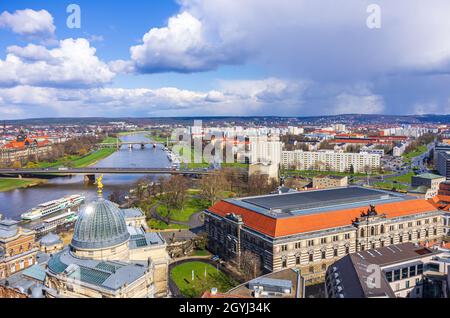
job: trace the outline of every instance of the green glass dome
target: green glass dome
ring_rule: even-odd
[[[130,236],[128,231],[123,213],[120,210],[115,204],[100,197],[98,200],[88,205],[81,213],[75,225],[73,238],[71,243],[72,247],[80,249],[101,249],[115,246],[128,241]]]

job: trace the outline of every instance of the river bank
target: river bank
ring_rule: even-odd
[[[13,178],[2,178],[4,179],[0,179],[0,192],[4,192],[9,191],[16,189],[23,188],[27,188],[35,186],[42,184],[46,182],[46,180],[36,179],[27,179],[21,178],[23,179]]]
[[[71,156],[66,156],[57,160],[54,162],[44,162],[29,164],[24,167],[28,168],[51,168],[68,166],[76,168],[81,168],[91,166],[108,157],[118,150],[115,148],[103,148],[82,156],[73,155]],[[0,192],[12,191],[16,189],[32,187],[45,183],[45,180],[29,178],[31,179],[0,178]],[[117,138],[109,137],[102,142],[117,142]]]
[[[59,199],[67,195],[83,194],[86,198],[86,203],[94,200],[97,196],[97,190],[95,186],[84,182],[84,178],[81,174],[68,177],[57,177],[47,180],[44,184],[15,191],[0,192],[0,212],[4,217],[19,220],[21,214],[44,202]],[[115,146],[111,155],[103,150],[103,155],[99,153],[88,155],[83,158],[85,164],[94,167],[135,167],[139,168],[144,167],[157,167],[166,168],[170,166],[167,156],[163,146],[158,143],[155,149],[151,144],[147,144],[144,149],[136,147],[132,149],[123,146],[117,150]],[[144,177],[143,175],[123,174],[105,174],[103,180],[105,185],[104,196],[106,199],[112,192],[128,192],[136,181]],[[139,142],[145,139],[145,134],[136,134],[119,138],[124,142]],[[147,177],[157,180],[159,175],[150,175]],[[79,161],[74,164],[80,164]]]

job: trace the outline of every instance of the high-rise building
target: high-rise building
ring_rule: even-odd
[[[250,158],[250,163],[254,164],[259,163],[270,163],[274,165],[278,165],[280,164],[282,148],[282,142],[280,141],[278,136],[249,136]]]
[[[438,151],[437,154],[437,163],[436,168],[440,175],[446,178],[446,180],[450,180],[450,151]]]
[[[343,172],[352,171],[356,173],[373,172],[379,170],[381,166],[381,156],[377,154],[359,153],[351,153],[337,152],[330,150],[319,151],[311,152],[299,150],[292,151],[282,151],[281,162],[282,166],[287,169],[306,170],[332,171]]]

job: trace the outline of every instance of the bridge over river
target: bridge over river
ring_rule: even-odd
[[[128,146],[129,149],[133,149],[134,145],[139,145],[141,149],[145,149],[145,146],[148,145],[152,145],[155,147],[156,147],[156,143],[147,141],[138,141],[126,142],[119,140],[117,142],[113,143],[100,143],[96,145],[99,148],[116,148],[118,149],[122,146]]]
[[[109,167],[86,167],[84,168],[39,168],[17,169],[0,169],[0,176],[13,177],[26,177],[43,178],[51,176],[63,176],[84,175],[86,180],[94,180],[96,174],[159,174],[182,175],[194,176],[211,174],[212,170],[186,169],[160,168],[147,168],[129,167],[125,168]]]

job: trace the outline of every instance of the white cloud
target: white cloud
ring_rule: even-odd
[[[5,60],[0,60],[0,86],[29,85],[33,86],[56,87],[93,87],[102,85],[111,82],[115,75],[104,62],[97,57],[95,48],[91,47],[89,43],[86,39],[81,38],[77,39],[66,39],[59,42],[59,46],[52,49],[48,49],[43,46],[30,44],[24,47],[12,46],[7,49],[8,53]]]
[[[383,112],[384,108],[384,104],[382,96],[371,94],[373,95],[354,95],[347,93],[343,93],[336,96],[336,102],[335,107],[332,113],[335,114],[379,114]]]
[[[211,70],[222,64],[233,64],[237,62],[241,59],[241,53],[238,47],[232,49],[227,44],[227,38],[221,38],[221,34],[213,34],[213,30],[209,29],[205,30],[202,21],[185,11],[169,19],[167,27],[159,28],[153,28],[144,35],[142,44],[130,47],[131,59],[139,72],[152,73],[172,71],[187,73],[191,72]]]
[[[276,115],[283,111],[299,111],[303,87],[300,83],[273,78],[263,80],[249,81],[221,81],[218,89],[205,92],[179,89],[172,87],[164,87],[155,89],[141,88],[126,89],[122,88],[97,88],[73,89],[24,86],[18,86],[11,88],[0,88],[0,107],[30,108],[36,106],[35,110],[42,116],[48,115],[55,116],[88,115],[111,116],[115,115],[119,116],[136,114],[141,116],[156,115],[164,116],[175,115],[199,115],[234,114],[251,115],[256,111],[266,114]],[[278,109],[271,104],[276,95]]]
[[[396,1],[384,0],[376,1],[381,8],[382,22],[381,29],[371,30],[366,25],[368,1],[350,0],[343,3],[332,0],[299,1],[283,0],[245,0],[180,0],[180,13],[171,17],[165,27],[151,29],[143,38],[143,44],[131,47],[131,60],[140,72],[149,73],[170,71],[181,72],[192,72],[213,70],[222,65],[242,63],[250,59],[261,63],[276,74],[332,80],[341,79],[357,80],[366,79],[373,75],[406,70],[433,70],[448,66],[450,62],[450,20],[448,16],[450,5],[449,0],[435,0],[432,7],[423,1],[400,0]]]
[[[436,114],[443,114],[445,115],[450,114],[450,99],[448,99],[447,104],[448,105],[441,105],[438,103],[434,101],[422,102],[418,102],[413,105],[412,110],[413,110],[412,114],[415,115]]]
[[[44,10],[37,11],[30,9],[23,10],[17,10],[13,13],[9,13],[8,11],[5,11],[0,14],[0,28],[6,28],[11,29],[11,31],[17,34],[28,36],[36,36],[53,37],[56,28],[53,23],[53,17],[48,11]]]

